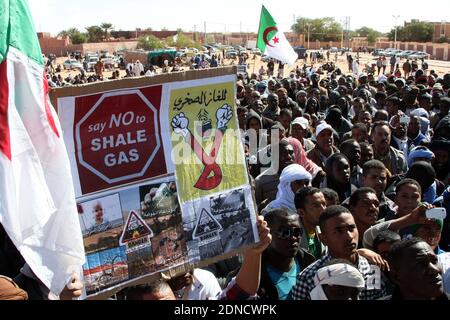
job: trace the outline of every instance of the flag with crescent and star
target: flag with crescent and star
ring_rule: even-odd
[[[275,21],[266,8],[262,6],[259,28],[258,34],[257,47],[261,50],[263,54],[281,61],[290,65],[294,64],[298,57],[297,53],[295,52],[283,33],[279,30]]]

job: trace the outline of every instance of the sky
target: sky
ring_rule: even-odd
[[[206,24],[206,32],[257,32],[261,5],[264,4],[276,21],[280,30],[289,31],[295,17],[318,18],[328,16],[334,17],[338,22],[342,22],[346,16],[351,16],[350,29],[354,30],[363,26],[367,26],[382,32],[387,32],[395,26],[395,19],[392,15],[399,15],[396,25],[403,25],[404,21],[415,19],[437,22],[444,21],[450,21],[450,0],[411,0],[407,1],[381,0],[372,1],[358,0],[314,0],[310,1],[300,0],[227,0],[223,1],[205,0],[174,0],[170,1],[152,0],[78,0],[71,2],[64,0],[28,0],[32,13],[37,31],[48,32],[55,35],[62,30],[75,27],[84,32],[85,27],[106,22],[112,23],[116,30],[134,30],[138,28],[144,29],[149,27],[156,31],[162,28],[173,30],[181,28],[185,31],[199,31],[203,32]],[[165,3],[170,4],[167,9],[163,7]]]

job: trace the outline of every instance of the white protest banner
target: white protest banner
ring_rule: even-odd
[[[247,174],[243,149],[238,129],[234,99],[236,75],[236,68],[219,68],[215,69],[107,82],[90,85],[56,89],[51,96],[57,107],[70,160],[78,206],[79,217],[85,247],[87,263],[83,266],[87,295],[91,298],[108,296],[124,287],[159,277],[161,272],[173,273],[193,266],[209,264],[240,252],[246,247],[259,241],[256,226],[256,213]]]

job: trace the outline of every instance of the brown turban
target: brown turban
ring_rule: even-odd
[[[20,289],[18,285],[11,279],[5,276],[0,276],[0,300],[28,300],[28,295],[24,290]]]

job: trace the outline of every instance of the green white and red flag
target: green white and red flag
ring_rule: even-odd
[[[57,115],[48,98],[48,84],[45,74],[42,54],[28,5],[27,0],[0,0],[0,222],[34,274],[51,292],[58,295],[74,273],[80,273],[85,259],[82,235],[79,223],[69,160]]]
[[[258,35],[257,46],[263,54],[281,61],[290,65],[293,65],[298,58],[298,56],[286,38],[283,32],[280,31],[275,21],[266,8],[262,6],[259,28]]]

